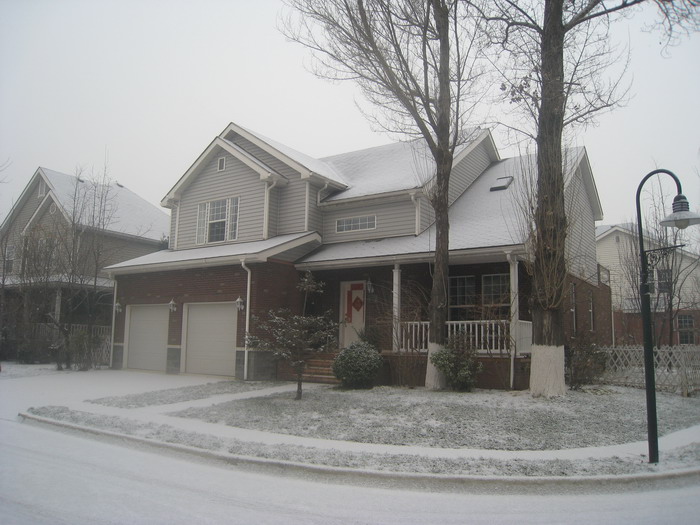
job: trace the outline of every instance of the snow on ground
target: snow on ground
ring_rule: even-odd
[[[8,379],[17,378],[60,373],[56,368],[56,364],[39,364],[37,365],[21,364],[13,362],[2,362],[1,364],[0,379]]]
[[[323,385],[307,385],[302,402],[293,401],[294,384],[224,382],[208,376],[173,376],[112,370],[28,378],[34,385],[56,382],[52,394],[29,410],[33,415],[161,442],[180,444],[225,454],[340,467],[386,471],[481,475],[566,476],[641,473],[700,467],[700,399],[658,393],[659,434],[681,436],[671,448],[662,441],[660,465],[646,463],[646,419],[644,391],[604,386],[569,393],[560,399],[534,399],[526,392],[480,391],[467,394],[384,387],[359,391],[346,391]],[[20,377],[19,369],[4,363],[0,377]],[[72,391],[72,383],[83,383],[83,392]],[[34,375],[32,368],[26,368],[27,375]],[[690,431],[676,432],[694,426]]]

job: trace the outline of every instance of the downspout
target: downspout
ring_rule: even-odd
[[[420,202],[417,198],[416,192],[411,192],[409,195],[415,207],[415,235],[419,235],[420,231]]]
[[[263,239],[269,239],[269,224],[270,202],[270,194],[272,189],[276,186],[278,182],[277,180],[273,180],[273,182],[269,185],[265,182],[265,194],[263,226]]]
[[[321,188],[317,194],[317,205],[320,206],[321,202],[321,194],[328,188],[329,184],[329,182],[326,182],[322,188]]]
[[[248,341],[248,337],[250,326],[250,318],[251,304],[250,306],[251,296],[252,272],[245,262],[245,258],[241,258],[241,266],[247,273],[247,285],[245,309],[245,314],[246,318],[245,325],[244,359],[244,371],[243,376],[244,382],[248,377],[248,362],[249,356]]]

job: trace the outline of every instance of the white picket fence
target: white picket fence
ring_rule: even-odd
[[[692,392],[700,389],[700,346],[683,345],[670,347],[666,346],[654,349],[655,361],[655,374],[657,390],[675,392],[687,396]],[[644,367],[644,352],[642,346],[602,347],[607,354],[606,368],[602,381],[609,384],[645,388]]]

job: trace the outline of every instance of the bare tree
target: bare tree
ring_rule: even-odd
[[[536,347],[555,355],[563,354],[564,337],[562,304],[565,296],[567,219],[565,211],[562,148],[566,124],[585,123],[601,111],[615,107],[619,102],[619,83],[601,84],[600,77],[609,61],[606,49],[608,24],[634,7],[646,3],[654,4],[660,11],[660,21],[671,43],[678,35],[677,31],[698,28],[698,3],[694,0],[667,1],[659,0],[618,0],[614,2],[599,0],[494,0],[488,3],[468,2],[478,9],[489,25],[489,33],[496,36],[514,61],[514,70],[528,73],[503,86],[511,101],[521,103],[526,115],[532,120],[537,153],[537,197],[535,217],[532,312],[533,316],[533,341]],[[562,284],[552,286],[550,282]]]
[[[371,105],[372,111],[365,114],[376,124],[385,130],[425,141],[434,165],[435,175],[428,197],[435,211],[436,241],[433,283],[430,305],[431,352],[444,343],[447,312],[448,251],[449,247],[448,191],[455,150],[465,139],[462,132],[467,118],[475,103],[476,85],[480,78],[478,31],[475,25],[476,19],[467,15],[468,4],[454,0],[400,1],[378,0],[288,0],[294,14],[285,23],[284,32],[291,39],[310,49],[316,58],[316,74],[325,78],[355,81]],[[425,379],[428,387],[440,387],[440,381],[434,368],[430,365]]]

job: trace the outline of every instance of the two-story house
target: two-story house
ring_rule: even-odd
[[[650,303],[654,320],[654,340],[659,344],[698,344],[700,340],[700,257],[687,249],[679,247],[650,265]],[[614,341],[616,345],[640,344],[643,339],[639,297],[640,265],[636,224],[625,223],[613,225],[601,225],[596,228],[596,238],[599,263],[609,269],[611,286],[614,326]],[[658,250],[665,246],[679,244],[672,236],[666,239],[645,237],[646,250]]]
[[[109,334],[112,319],[113,283],[103,270],[105,266],[160,250],[168,233],[169,219],[167,214],[118,183],[90,180],[40,167],[36,171],[0,226],[0,322],[2,330],[3,358],[16,358],[26,354],[29,360],[35,352],[46,354],[40,347],[56,342],[59,326],[71,325],[72,329],[87,325],[100,334]]]
[[[171,210],[170,249],[111,266],[109,270],[117,282],[113,361],[115,367],[256,377],[261,355],[246,347],[245,333],[256,333],[256,320],[277,306],[300,310],[300,294],[296,287],[301,272],[312,271],[316,279],[326,282],[324,294],[315,298],[311,307],[316,313],[331,309],[340,324],[338,338],[342,347],[362,336],[371,338],[383,352],[425,351],[428,336],[427,307],[435,240],[434,216],[428,197],[433,179],[432,164],[421,141],[395,143],[317,160],[232,123],[216,137],[166,195],[161,204]],[[507,386],[518,383],[515,373],[528,358],[531,336],[528,305],[529,280],[523,261],[528,260],[528,219],[524,214],[535,158],[500,159],[489,130],[473,130],[455,155],[450,188],[450,262],[448,326],[439,329],[468,331],[485,356],[501,360]],[[569,234],[572,279],[593,291],[599,290],[593,223],[603,217],[585,149],[572,150],[567,169],[567,200],[575,217]]]

